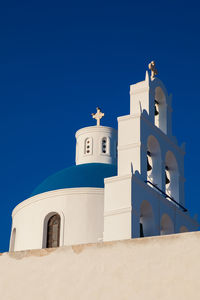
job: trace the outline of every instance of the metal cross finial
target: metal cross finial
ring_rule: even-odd
[[[97,123],[97,126],[100,126],[100,121],[103,116],[104,116],[104,112],[103,114],[98,106],[96,109],[97,109],[97,113],[95,114],[93,113],[91,114],[94,119],[96,119]]]
[[[158,72],[155,66],[155,61],[151,61],[151,62],[148,66],[151,71],[151,77],[154,78],[155,76],[156,74],[157,76]]]

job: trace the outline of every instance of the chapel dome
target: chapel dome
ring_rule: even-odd
[[[87,163],[89,164],[84,164],[72,166],[73,167],[66,168],[50,176],[46,179],[32,192],[31,197],[42,193],[59,189],[70,188],[88,187],[97,188],[104,188],[104,178],[115,176],[117,175],[117,167],[114,165],[99,163]]]

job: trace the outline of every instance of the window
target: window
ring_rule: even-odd
[[[107,142],[107,138],[104,137],[102,140],[102,153],[107,153],[107,149],[108,151],[107,147],[108,148]]]
[[[14,251],[15,247],[16,232],[16,228],[14,228],[12,232],[11,241],[10,247],[10,251]]]
[[[51,216],[48,222],[47,227],[47,236],[46,247],[49,248],[55,247],[59,247],[60,233],[60,216],[58,214],[54,214],[56,215]]]
[[[85,141],[84,150],[84,154],[88,155],[92,154],[92,138],[87,138]]]
[[[110,143],[110,138],[108,137],[103,137],[101,140],[101,146],[100,144],[101,149],[101,153],[104,154],[110,154],[110,146],[111,148]]]

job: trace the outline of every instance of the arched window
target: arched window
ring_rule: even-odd
[[[103,137],[101,140],[101,153],[105,154],[109,154],[110,152],[110,139],[107,137]]]
[[[92,138],[90,137],[91,138],[86,138],[84,146],[84,153],[85,155],[89,155],[92,154],[92,146],[93,148],[92,142]]]
[[[174,225],[170,217],[166,214],[164,214],[161,219],[160,235],[165,235],[174,233]]]
[[[149,202],[145,200],[144,200],[141,205],[140,212],[140,237],[151,236],[155,234],[155,228],[153,212],[152,208]]]
[[[55,214],[49,218],[47,225],[47,233],[46,248],[59,247],[60,235],[60,216],[57,214]]]
[[[168,151],[166,155],[165,162],[165,190],[166,194],[173,198],[175,201],[179,202],[179,176],[178,167],[176,159],[174,155],[171,151]]]
[[[15,248],[15,244],[16,234],[16,229],[15,227],[12,231],[11,239],[10,250],[11,251],[13,252]]]
[[[107,153],[107,146],[108,148],[107,142],[107,138],[103,137],[105,138],[102,138],[102,153]]]
[[[181,226],[180,231],[180,233],[188,232],[189,231],[187,227],[185,226]]]
[[[160,189],[162,185],[161,168],[161,153],[159,144],[155,137],[151,136],[148,138],[147,145],[147,180],[158,186]]]
[[[159,128],[165,133],[167,133],[167,118],[166,99],[165,95],[163,91],[160,87],[157,87],[155,90],[155,97],[154,101],[155,111],[155,125]]]

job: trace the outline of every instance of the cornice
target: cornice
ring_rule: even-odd
[[[122,214],[127,213],[132,211],[132,207],[123,207],[121,208],[109,210],[104,213],[104,217],[106,217],[118,214]]]
[[[104,183],[108,183],[115,182],[123,180],[131,179],[132,178],[132,174],[128,174],[128,175],[117,176],[105,178],[104,181]]]
[[[125,121],[131,119],[135,119],[140,118],[141,114],[136,114],[132,115],[134,114],[128,114],[130,115],[121,116],[116,119],[119,121]]]
[[[104,188],[68,188],[66,189],[62,189],[46,192],[36,195],[25,200],[20,203],[13,209],[12,213],[12,217],[14,217],[17,212],[23,208],[36,202],[46,200],[50,198],[62,196],[70,195],[74,195],[98,194],[104,194]]]
[[[90,127],[85,127],[78,130],[75,135],[76,138],[80,136],[81,135],[89,133],[98,132],[108,132],[106,133],[115,132],[113,133],[117,134],[117,129],[111,127],[103,126],[88,126]]]
[[[146,149],[146,146],[145,148],[144,145],[140,142],[136,143],[133,143],[125,145],[118,145],[118,152],[120,150],[121,151],[135,148],[142,147],[144,147],[144,149]]]

